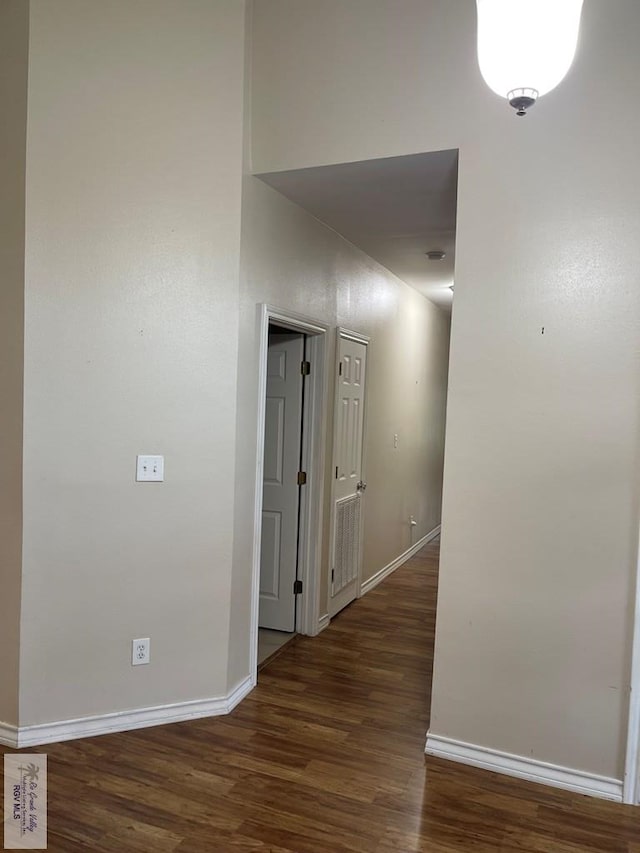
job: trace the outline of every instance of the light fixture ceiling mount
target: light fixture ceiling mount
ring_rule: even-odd
[[[515,109],[518,116],[522,116],[526,115],[528,109],[534,105],[540,93],[535,89],[531,88],[521,88],[507,92],[507,98],[510,105]]]

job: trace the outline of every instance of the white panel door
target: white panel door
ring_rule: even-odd
[[[298,333],[269,334],[267,373],[261,554],[259,620],[260,627],[291,632],[295,630],[295,605],[294,584],[297,568],[299,486],[297,481],[300,459],[303,381],[301,369],[304,353],[304,337]]]
[[[362,509],[362,495],[365,488],[362,468],[367,344],[340,335],[338,343],[338,365],[334,446],[334,477],[332,533],[332,560],[330,586],[329,612],[331,617],[353,600],[357,593],[360,561],[360,540]]]

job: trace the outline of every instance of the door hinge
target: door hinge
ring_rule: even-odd
[[[304,376],[310,375],[311,369],[311,365],[309,361],[302,361],[301,364],[301,374]]]
[[[301,580],[295,580],[293,589],[294,595],[301,594],[303,590],[303,584]]]
[[[331,580],[332,584],[334,582],[335,574],[335,570],[332,569],[331,574]]]
[[[343,367],[342,362],[341,360],[339,363],[339,368],[338,375],[341,376],[342,376]]]
[[[300,486],[305,485],[307,482],[307,473],[303,471],[299,471],[297,475],[297,485]]]

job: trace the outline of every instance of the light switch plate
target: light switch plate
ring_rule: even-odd
[[[164,481],[164,456],[160,455],[137,455],[136,481],[141,482],[160,482]]]

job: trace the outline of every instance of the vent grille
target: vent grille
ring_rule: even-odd
[[[337,593],[356,578],[357,572],[359,548],[360,497],[356,495],[341,500],[336,503],[336,513],[333,594]]]

